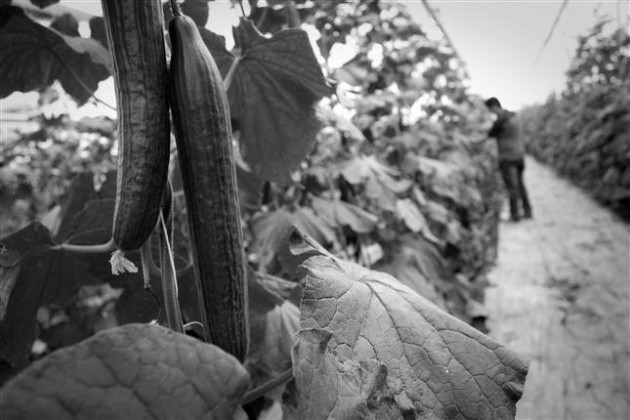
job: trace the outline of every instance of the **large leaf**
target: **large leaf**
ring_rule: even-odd
[[[294,225],[298,227],[321,242],[328,244],[335,242],[336,238],[334,231],[310,209],[305,207],[298,207],[290,208],[286,205],[274,211],[266,213],[258,213],[252,220],[252,228],[255,238],[253,245],[252,250],[258,254],[262,269],[268,269],[270,264],[274,261],[276,255],[282,243],[283,236],[290,227]]]
[[[389,275],[369,270],[333,257],[311,239],[293,229],[288,238],[288,247],[282,259],[289,269],[299,267],[303,274],[304,288],[300,321],[301,329],[293,356],[293,366],[299,392],[299,418],[408,418],[431,419],[514,419],[516,403],[521,396],[528,365],[522,358],[461,321],[444,312]]]
[[[290,174],[311,150],[321,125],[316,116],[315,105],[322,97],[331,95],[333,91],[324,78],[306,33],[300,29],[290,29],[281,31],[268,38],[262,35],[250,20],[241,19],[239,26],[234,28],[235,48],[241,52],[228,92],[231,114],[241,132],[241,148],[244,159],[256,173],[269,180],[286,184],[290,179]],[[208,31],[203,31],[202,35],[225,78],[236,57],[225,50],[224,40]]]
[[[46,87],[58,80],[66,91],[80,104],[85,103],[98,87],[98,83],[109,76],[110,57],[105,47],[93,39],[66,36],[53,29],[45,27],[28,18],[19,7],[3,6],[0,10],[0,76],[4,83],[0,84],[0,99],[16,91],[26,92]]]
[[[132,324],[102,332],[74,346],[62,349],[35,363],[5,386],[0,394],[0,411],[3,419],[29,418],[34,419],[55,418],[146,419],[201,418],[221,419],[244,417],[238,401],[249,386],[248,374],[235,358],[216,347],[159,326]]]

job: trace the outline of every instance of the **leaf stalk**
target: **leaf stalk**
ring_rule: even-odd
[[[233,61],[223,82],[223,87],[226,92],[227,92],[231,85],[233,80],[236,69],[241,59],[241,56],[236,56],[235,60]]]
[[[178,298],[178,294],[177,279],[173,257],[172,249],[170,244],[168,231],[162,212],[159,217],[160,220],[161,230],[160,240],[161,239],[161,274],[164,303],[167,321],[169,328],[180,333],[184,333],[184,328]]]
[[[291,367],[281,373],[277,376],[255,388],[245,393],[241,399],[239,404],[243,405],[247,404],[263,396],[270,390],[290,381],[293,377],[293,371]]]
[[[111,252],[116,249],[116,245],[111,238],[107,243],[95,245],[81,245],[65,243],[61,244],[51,247],[52,250],[62,251],[79,254],[93,254]]]

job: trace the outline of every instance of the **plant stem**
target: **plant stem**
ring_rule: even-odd
[[[241,59],[241,56],[236,56],[234,61],[233,61],[223,82],[223,86],[225,91],[227,92],[232,83],[234,76],[235,71]]]
[[[263,396],[270,390],[278,386],[290,381],[293,377],[293,371],[291,367],[277,376],[257,387],[245,393],[241,399],[239,404],[244,405],[253,401]]]
[[[256,25],[259,29],[260,28],[266,19],[268,12],[268,7],[264,7],[263,10],[263,11],[260,17],[256,23]]]
[[[97,102],[103,105],[112,110],[117,112],[117,108],[112,106],[95,96],[94,93],[87,85],[78,74],[71,69],[60,57],[55,54],[55,56],[62,65],[67,72],[74,78],[81,87],[84,90]]]
[[[173,330],[180,333],[184,333],[180,308],[178,300],[177,280],[172,250],[170,244],[168,230],[162,214],[160,212],[161,236],[160,234],[161,244],[161,268],[162,276],[161,276],[165,309],[168,326]]]
[[[91,96],[96,102],[101,104],[114,111],[117,112],[117,108],[105,102],[93,94]]]
[[[154,262],[151,253],[151,239],[150,237],[140,249],[140,254],[141,258],[144,286],[145,289],[151,289],[151,283],[150,279],[152,274],[159,273],[159,271]]]
[[[116,246],[112,238],[111,240],[104,244],[92,245],[80,245],[64,243],[51,247],[52,250],[64,251],[72,253],[83,254],[91,254],[111,252],[115,250]]]
[[[286,16],[287,23],[290,28],[298,28],[301,24],[301,20],[294,0],[287,0],[285,4]]]

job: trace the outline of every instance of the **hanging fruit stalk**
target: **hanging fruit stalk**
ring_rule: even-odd
[[[172,49],[170,72],[171,105],[193,246],[193,256],[205,319],[206,334],[212,343],[231,353],[242,361],[246,357],[248,345],[247,304],[244,263],[245,264],[232,144],[232,136],[228,103],[221,76],[213,58],[203,42],[195,23],[174,7],[174,16],[169,25]]]

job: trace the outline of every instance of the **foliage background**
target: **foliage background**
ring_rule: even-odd
[[[528,150],[539,160],[547,164],[585,189],[601,202],[609,206],[625,219],[630,218],[630,110],[630,37],[625,29],[611,30],[612,22],[603,19],[580,39],[570,68],[567,73],[567,84],[565,90],[558,95],[551,96],[544,104],[530,107],[523,110]]]

